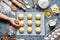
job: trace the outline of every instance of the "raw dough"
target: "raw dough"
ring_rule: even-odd
[[[28,20],[27,24],[28,26],[32,26],[32,20]]]
[[[19,31],[22,35],[24,32],[24,28],[22,26],[19,30]]]
[[[30,35],[32,32],[32,27],[28,27],[27,31]]]
[[[19,20],[23,20],[24,18],[24,16],[21,12],[18,17]]]
[[[24,21],[19,21],[20,28],[21,27],[25,26],[24,25]]]
[[[37,34],[40,34],[41,30],[40,31],[40,27],[37,27],[35,31]]]
[[[41,14],[37,13],[39,14],[36,14],[35,18],[37,19],[35,20],[40,20],[41,18]]]
[[[41,23],[39,20],[35,20],[37,21],[35,23],[36,27],[40,27]]]
[[[30,20],[32,19],[32,14],[29,13],[27,17],[29,21]]]

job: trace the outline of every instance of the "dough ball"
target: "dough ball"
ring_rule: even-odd
[[[32,14],[29,13],[27,17],[29,21],[30,20],[32,19]]]
[[[40,34],[41,30],[40,31],[40,27],[37,27],[35,31],[37,34]]]
[[[36,17],[35,15],[36,20],[40,20],[41,18],[41,14],[36,14]]]
[[[20,28],[21,27],[25,26],[24,25],[24,21],[19,21]]]
[[[35,20],[37,21],[35,23],[36,27],[40,27],[41,23],[39,20]]]
[[[28,26],[32,26],[32,20],[28,20],[27,24]]]
[[[19,20],[23,20],[24,19],[24,15],[22,13],[20,14],[19,14],[18,18]]]
[[[24,28],[22,26],[19,30],[19,31],[22,35],[24,32]]]
[[[30,35],[32,32],[32,27],[28,27],[27,31]]]

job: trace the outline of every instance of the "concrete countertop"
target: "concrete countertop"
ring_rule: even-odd
[[[2,36],[8,33],[7,32],[7,31],[10,25],[8,22],[1,20],[0,23],[0,36]],[[39,36],[21,36],[17,35],[19,36],[15,35],[14,37],[18,38],[22,38],[26,40],[45,40],[43,38],[45,37],[43,35]],[[17,15],[15,11],[13,16],[12,12],[13,13],[12,11],[8,12],[4,12],[2,13],[8,16],[13,18],[17,18]],[[54,4],[57,4],[60,8],[60,0],[49,0],[50,4],[49,7]],[[42,11],[43,13],[43,10],[38,10],[30,8],[32,9],[29,10],[28,8],[27,12],[41,12]],[[60,20],[60,14],[57,16],[55,17],[58,18],[57,26],[60,26],[60,22],[59,24]],[[50,28],[45,26],[46,28],[45,27],[46,31],[45,30],[46,34],[51,30],[48,29]],[[31,7],[32,7],[31,4],[32,6],[32,2],[31,1],[33,0],[29,0],[29,3]],[[23,12],[22,10],[18,9],[18,11]],[[1,1],[3,0],[0,0],[0,7],[1,7]],[[4,9],[3,8],[0,8],[0,10]],[[35,1],[36,1],[37,0],[35,0]],[[46,20],[47,20],[47,19],[46,18]]]

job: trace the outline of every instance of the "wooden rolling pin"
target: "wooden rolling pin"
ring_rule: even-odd
[[[13,5],[7,4],[9,3],[5,0],[2,1],[11,8],[11,10],[15,12],[16,10],[17,12],[17,8]]]
[[[12,2],[20,8],[22,8],[25,12],[26,8],[24,7],[23,6],[23,5],[16,0],[12,0]]]

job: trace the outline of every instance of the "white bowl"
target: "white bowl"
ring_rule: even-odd
[[[47,8],[49,5],[49,1],[47,0],[39,0],[38,3],[39,6],[43,9]]]

